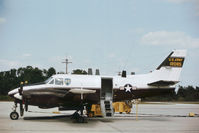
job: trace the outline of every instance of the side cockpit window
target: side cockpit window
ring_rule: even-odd
[[[46,81],[43,82],[46,84],[52,79],[53,79],[53,77],[49,77]]]
[[[54,79],[50,81],[49,84],[54,84]]]
[[[55,78],[55,85],[63,85],[63,78]]]

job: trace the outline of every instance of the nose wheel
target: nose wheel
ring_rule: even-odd
[[[19,118],[19,114],[15,111],[14,111],[10,113],[10,118],[13,120],[17,120]]]

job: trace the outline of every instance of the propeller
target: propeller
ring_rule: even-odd
[[[23,105],[23,84],[25,83],[21,82],[20,84],[20,88],[18,90],[20,96],[22,97],[20,101],[19,100],[20,108],[20,114],[22,117],[24,112]]]
[[[28,111],[28,100],[27,99],[23,97],[23,102],[25,106],[25,111]],[[28,81],[25,81],[25,85],[29,84],[28,83]]]
[[[21,99],[19,103],[20,105],[20,114],[22,117],[24,113],[23,102],[25,104],[25,108],[26,112],[28,109],[28,105],[26,101],[23,96],[23,86],[26,85],[28,82],[26,80],[24,85],[24,82],[21,82],[20,84],[20,88],[18,90],[19,94],[21,97]]]
[[[22,97],[23,93],[23,82],[20,83],[20,88],[18,89],[19,95],[21,95]]]

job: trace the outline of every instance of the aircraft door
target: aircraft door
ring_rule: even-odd
[[[104,117],[111,117],[113,114],[112,102],[113,98],[113,79],[111,78],[102,78],[101,81],[101,85],[100,100],[101,110]]]
[[[101,99],[105,100],[106,98],[111,98],[112,96],[112,92],[113,84],[112,86],[113,82],[112,84],[112,79],[108,79],[102,78],[101,81]],[[108,100],[110,99],[106,99]]]

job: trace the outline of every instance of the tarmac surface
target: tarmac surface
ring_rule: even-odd
[[[24,117],[21,117],[17,120],[10,120],[9,115],[12,110],[13,102],[0,102],[0,133],[12,133],[25,132],[30,133],[49,132],[47,133],[56,132],[56,133],[63,132],[76,132],[87,133],[89,132],[96,133],[100,132],[105,133],[111,133],[109,132],[118,133],[147,133],[199,133],[199,104],[188,104],[166,103],[158,103],[138,104],[138,120],[136,120],[135,107],[133,107],[131,114],[120,114],[116,113],[114,118],[109,119],[99,118],[89,118],[87,123],[75,123],[70,119],[70,115],[74,112],[70,111],[60,112],[64,114],[52,114],[53,111],[58,111],[57,108],[49,109],[40,109],[37,107],[30,106],[29,109],[34,112],[25,112]],[[191,111],[197,115],[194,117],[189,117],[188,115]]]

